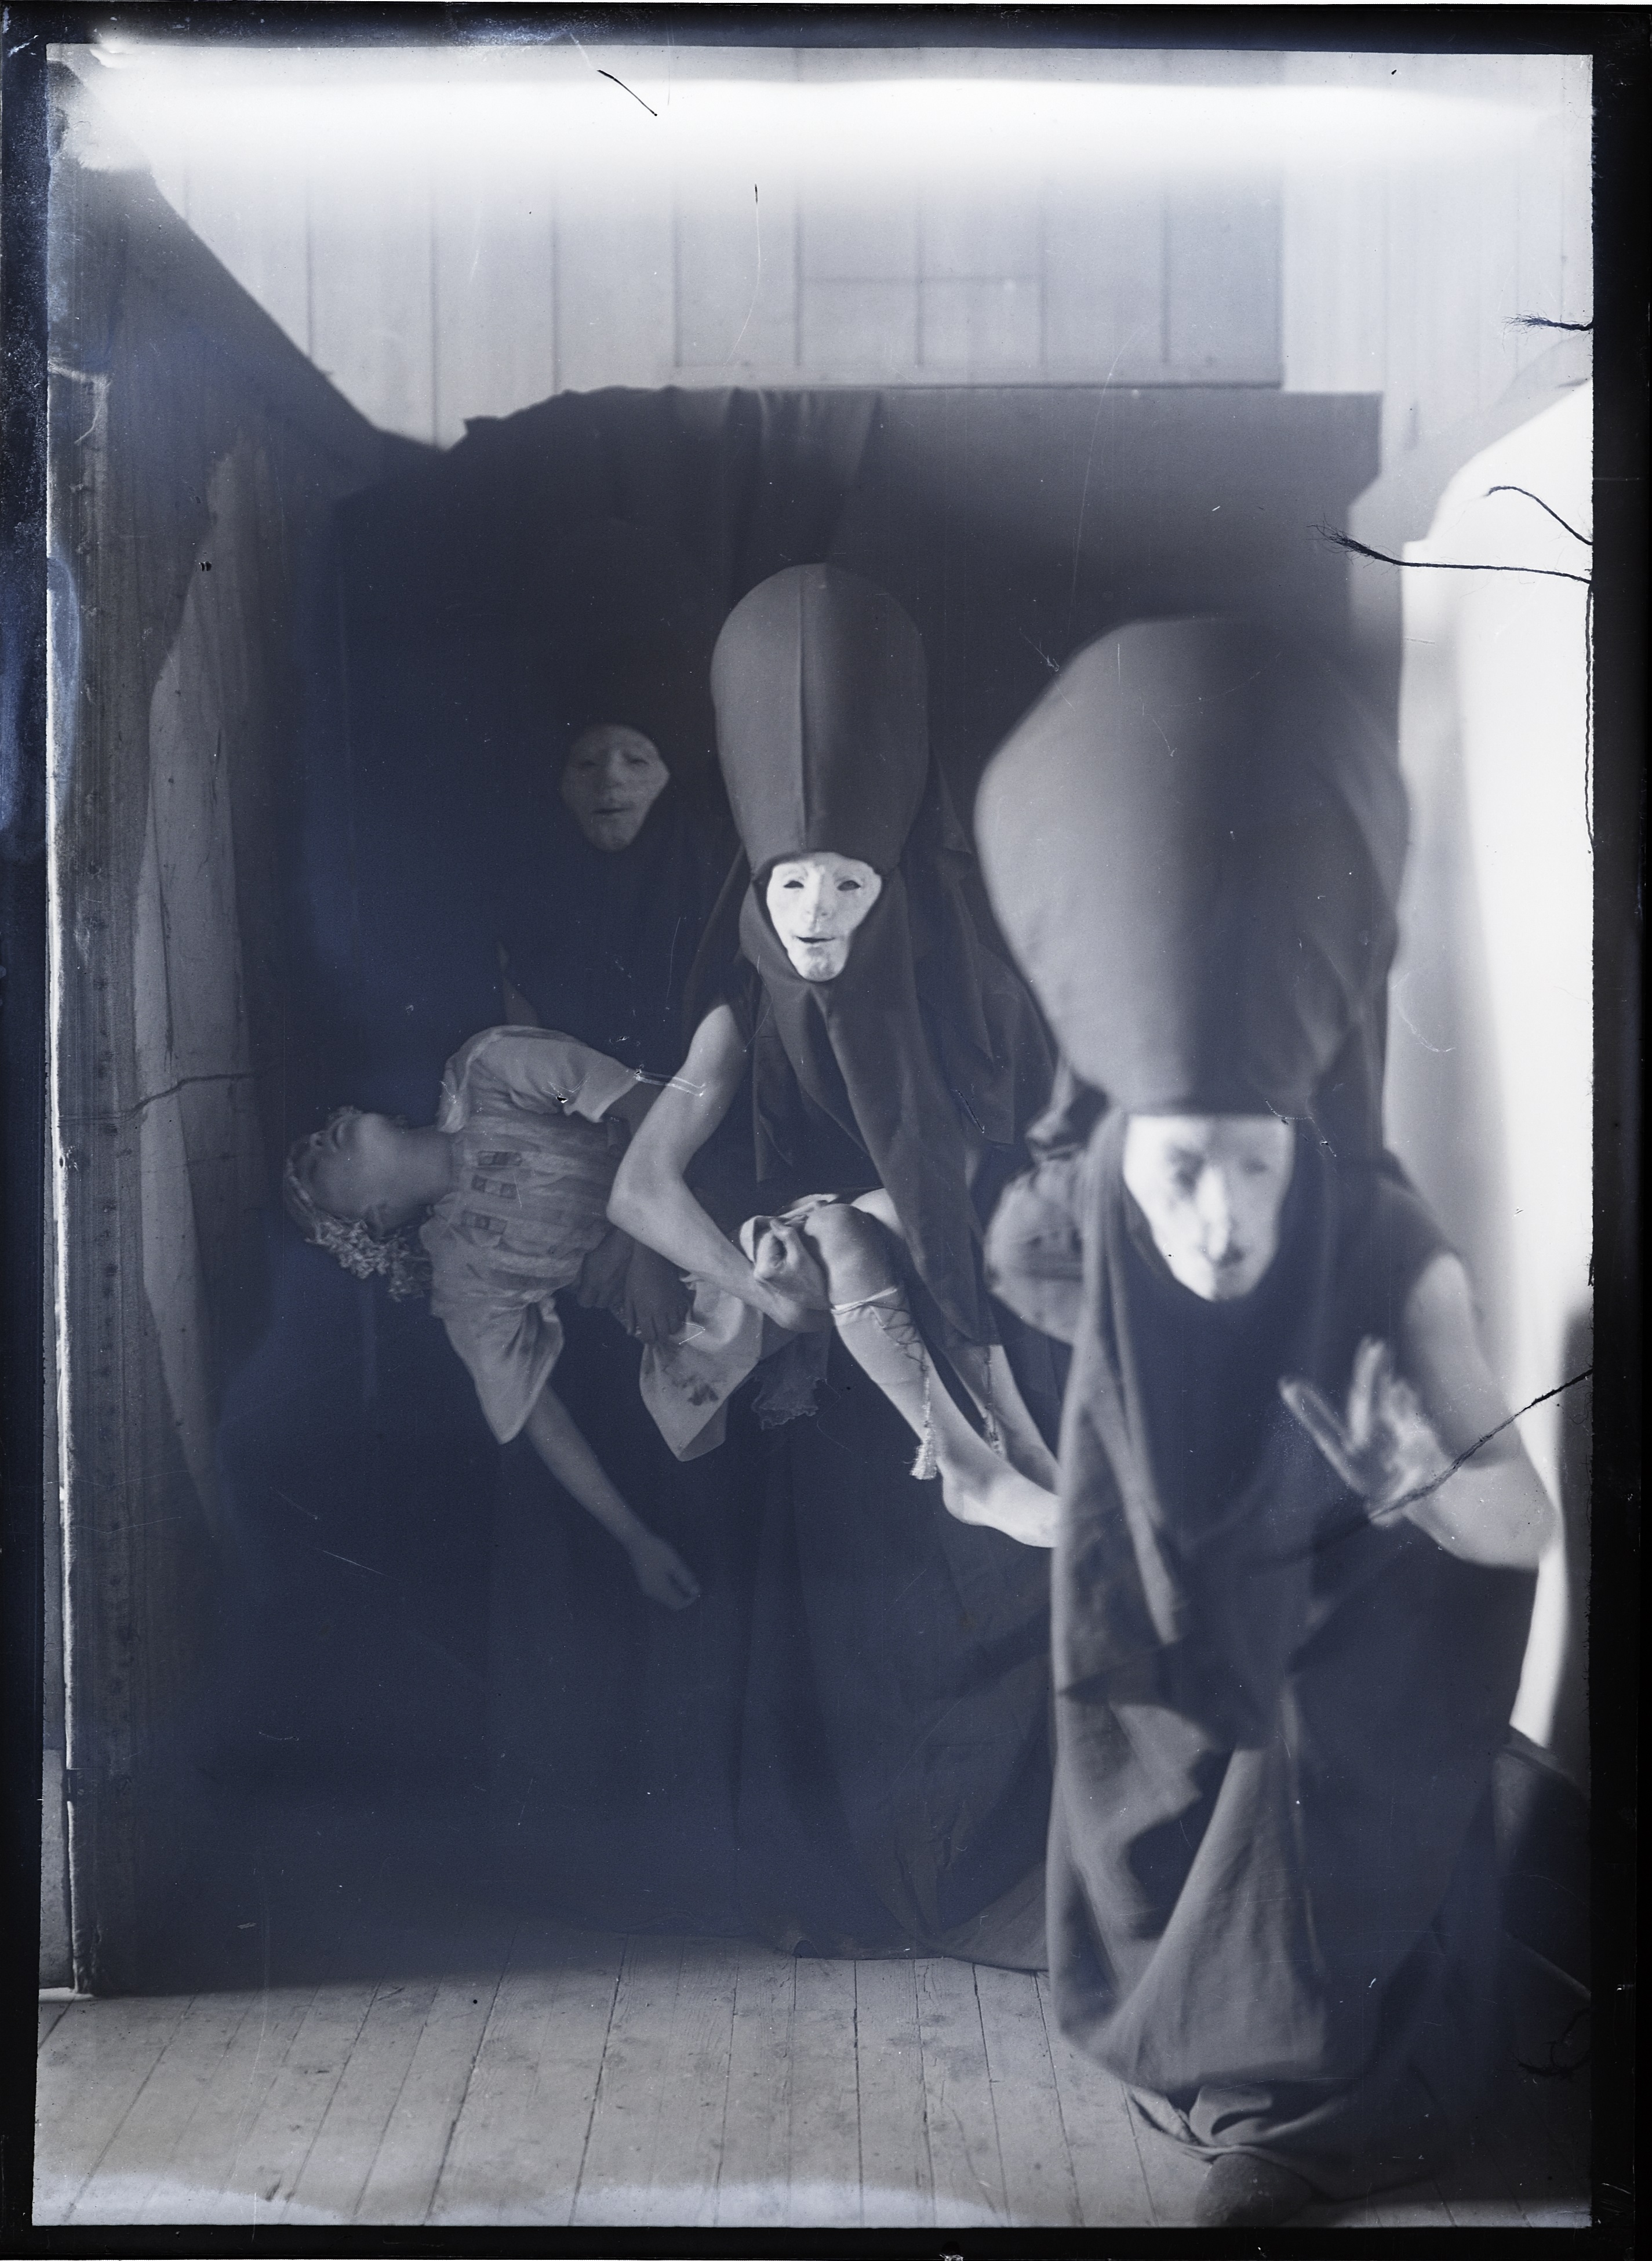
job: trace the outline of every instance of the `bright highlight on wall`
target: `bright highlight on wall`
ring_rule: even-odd
[[[262,170],[363,175],[414,155],[502,174],[553,154],[595,192],[638,173],[750,175],[853,183],[954,175],[1014,181],[1178,169],[1221,173],[1448,160],[1467,163],[1517,143],[1544,120],[1538,107],[1404,88],[1223,81],[1224,57],[1211,55],[1210,85],[1052,77],[1054,58],[1002,56],[991,76],[844,78],[705,75],[709,51],[568,47],[454,51],[188,49],[119,41],[96,47],[99,101],[152,162],[235,161]],[[1074,69],[1095,69],[1095,56],[1075,56]]]

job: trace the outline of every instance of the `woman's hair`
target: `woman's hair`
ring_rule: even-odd
[[[288,1152],[281,1188],[286,1209],[307,1242],[332,1255],[348,1273],[363,1281],[385,1274],[391,1297],[399,1301],[429,1294],[431,1287],[430,1260],[406,1226],[380,1239],[361,1220],[343,1217],[320,1207],[298,1172],[300,1164],[312,1147],[311,1136],[298,1139]],[[324,1129],[360,1115],[363,1109],[343,1106],[331,1114]]]

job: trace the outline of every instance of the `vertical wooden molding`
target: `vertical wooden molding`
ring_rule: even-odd
[[[429,313],[430,406],[430,437],[433,446],[442,447],[441,361],[438,343],[442,327],[438,257],[437,188],[434,162],[427,158],[425,179]]]

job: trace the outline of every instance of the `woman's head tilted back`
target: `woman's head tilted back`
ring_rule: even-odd
[[[1124,1159],[1126,1177],[1177,1277],[1215,1300],[1246,1292],[1266,1267],[1289,1174],[1289,1123],[1313,1118],[1325,1078],[1377,998],[1391,958],[1405,830],[1404,800],[1391,749],[1325,659],[1295,639],[1246,621],[1202,618],[1139,623],[1093,642],[1073,659],[988,765],[976,810],[983,866],[995,909],[1075,1071],[1131,1117]]]
[[[386,1277],[392,1297],[401,1299],[428,1292],[429,1264],[406,1230],[409,1212],[397,1166],[397,1140],[402,1127],[385,1116],[346,1106],[334,1111],[321,1130],[297,1140],[289,1151],[281,1182],[284,1206],[307,1242],[332,1255],[355,1278]]]
[[[794,969],[807,980],[823,982],[843,973],[855,933],[877,902],[887,874],[895,868],[923,799],[929,767],[925,664],[918,632],[894,598],[855,575],[822,564],[788,569],[758,585],[732,612],[718,641],[711,669],[720,758],[736,822],[768,917]]]

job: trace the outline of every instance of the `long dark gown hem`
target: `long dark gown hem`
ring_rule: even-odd
[[[1180,2149],[1212,2164],[1225,2157],[1251,2157],[1283,2168],[1306,2183],[1318,2203],[1354,2204],[1426,2179],[1443,2169],[1450,2161],[1454,2145],[1447,2134],[1411,2151],[1397,2144],[1374,2156],[1363,2155],[1341,2171],[1286,2143],[1272,2144],[1261,2139],[1225,2145],[1202,2140],[1191,2129],[1183,2113],[1167,2100],[1125,2083],[1125,2092],[1146,2124]]]

